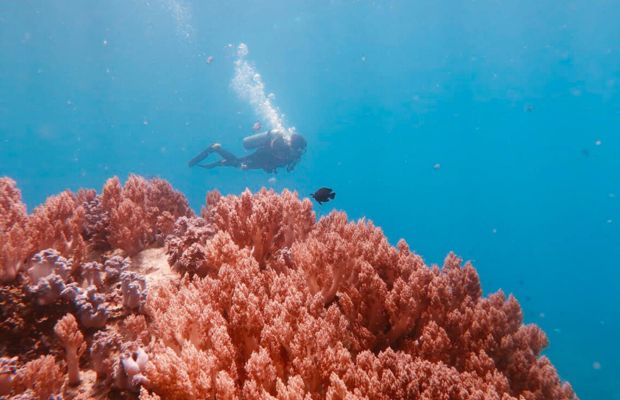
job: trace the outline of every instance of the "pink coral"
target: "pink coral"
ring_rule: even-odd
[[[240,198],[210,193],[203,223],[225,233],[215,247],[208,244],[219,234],[199,236],[186,226],[178,232],[171,258],[180,260],[190,251],[192,259],[184,264],[190,267],[209,260],[206,277],[183,280],[180,286],[165,283],[150,294],[147,307],[158,342],[147,374],[154,392],[166,398],[212,397],[217,394],[247,398],[264,398],[280,395],[317,398],[432,399],[487,399],[573,399],[571,387],[561,383],[547,360],[539,355],[547,340],[538,327],[523,325],[521,311],[515,299],[498,293],[484,299],[475,269],[451,254],[441,267],[429,267],[402,242],[392,248],[379,228],[364,220],[351,224],[343,213],[333,213],[314,224],[311,212],[293,195],[263,191],[258,194],[244,193]],[[175,378],[166,374],[167,365],[176,365]],[[204,378],[197,378],[195,367],[207,372]],[[224,393],[218,383],[229,382]],[[204,251],[195,251],[197,245]]]
[[[2,176],[0,179],[0,282],[8,282],[14,280],[22,266],[27,256],[28,246],[28,238],[26,229],[27,217],[25,205],[21,201],[21,193],[17,188],[15,182],[11,179]]]
[[[220,230],[227,232],[238,246],[251,249],[253,257],[263,266],[279,255],[279,252],[290,247],[294,242],[303,239],[311,229],[316,219],[309,200],[299,201],[296,193],[285,190],[279,195],[271,190],[262,190],[254,194],[247,190],[240,196],[229,196],[223,197],[217,192],[211,192],[207,197],[207,205],[202,212],[203,217]]]
[[[77,197],[68,190],[59,195],[50,197],[46,200],[45,204],[36,208],[28,221],[28,231],[31,244],[29,254],[33,254],[38,251],[52,247],[65,257],[72,258],[74,262],[79,263],[86,255],[86,244],[82,236],[84,217],[84,210],[81,206]]]
[[[59,366],[55,361],[54,357],[50,355],[46,355],[27,363],[18,370],[13,383],[13,394],[26,394],[25,398],[31,398],[42,400],[49,400],[53,395],[59,394],[64,379],[64,375]]]
[[[180,193],[175,191],[166,181],[159,179],[148,180],[132,174],[123,187],[117,177],[106,181],[101,199],[101,214],[105,213],[105,218],[107,222],[107,240],[112,248],[121,248],[130,254],[134,254],[150,245],[159,243],[161,245],[167,234],[171,233],[177,218],[183,216],[192,216],[193,214],[184,196]]]

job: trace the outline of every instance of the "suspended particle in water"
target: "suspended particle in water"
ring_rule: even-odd
[[[436,163],[433,165],[433,169],[438,170],[440,170],[441,166],[441,164],[440,163]]]
[[[610,198],[615,198],[615,193],[609,193],[608,196]]]
[[[361,59],[362,62],[366,62],[366,56],[362,56]]]
[[[524,108],[524,109],[526,112],[530,112],[534,111],[534,106],[531,104],[526,104]]]
[[[613,223],[613,220],[611,219],[607,219],[607,223],[609,224]]]
[[[149,126],[149,122],[148,119],[145,118],[143,121],[143,125],[147,126],[148,124]]]
[[[592,368],[595,370],[600,370],[602,367],[601,363],[597,361],[594,361],[592,364]]]
[[[258,121],[257,121],[253,124],[252,129],[255,133],[256,132],[260,131],[262,127],[261,123]]]
[[[214,61],[214,57],[212,56],[208,56],[206,60],[207,65],[208,64],[210,64]]]
[[[102,41],[102,45],[105,47],[107,47],[109,42],[107,41],[109,40],[105,39]]]
[[[277,181],[278,180],[274,177],[270,177],[268,180],[268,183],[272,185],[276,183]]]
[[[597,139],[594,143],[596,146],[600,146],[602,143],[603,142],[599,139]]]
[[[497,233],[497,229],[495,228],[493,228],[492,231],[493,234],[496,234]]]
[[[545,313],[541,312],[539,314],[540,319],[541,318],[545,318]]]

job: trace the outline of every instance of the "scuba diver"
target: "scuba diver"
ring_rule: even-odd
[[[238,157],[228,151],[223,149],[219,143],[214,143],[187,163],[191,167],[197,165],[203,168],[210,169],[221,166],[228,166],[238,168],[245,170],[250,169],[262,169],[267,172],[271,173],[276,171],[279,167],[285,167],[288,172],[292,171],[306,149],[306,141],[301,135],[294,133],[287,135],[278,130],[271,130],[260,133],[243,138],[243,145],[245,149],[251,150],[255,149],[255,152],[246,156]],[[204,160],[212,153],[216,152],[221,158],[220,160],[205,164],[199,164]]]

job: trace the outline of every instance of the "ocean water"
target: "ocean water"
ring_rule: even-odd
[[[100,188],[109,176],[134,173],[165,178],[188,197],[193,208],[199,210],[209,189],[232,193],[268,187],[297,190],[303,197],[324,185],[337,191],[336,201],[315,207],[320,216],[335,208],[346,211],[351,218],[366,217],[382,228],[393,244],[402,237],[429,263],[440,263],[450,250],[475,264],[487,294],[501,289],[519,299],[527,322],[541,325],[551,340],[545,353],[582,399],[620,399],[620,297],[620,24],[620,3],[611,0],[439,1],[424,0],[242,1],[153,0],[59,1],[1,0],[0,5],[0,174],[15,178],[30,209],[64,189]],[[292,173],[187,168],[187,161],[214,141],[242,155],[241,140],[258,120],[265,128],[277,125],[300,132],[308,141],[308,151]],[[238,55],[241,42],[247,46],[247,54]]]

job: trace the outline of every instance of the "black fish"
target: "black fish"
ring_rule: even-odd
[[[324,187],[319,189],[313,194],[309,195],[314,198],[320,205],[324,202],[328,202],[330,199],[334,199],[336,194],[333,190],[329,188]]]

